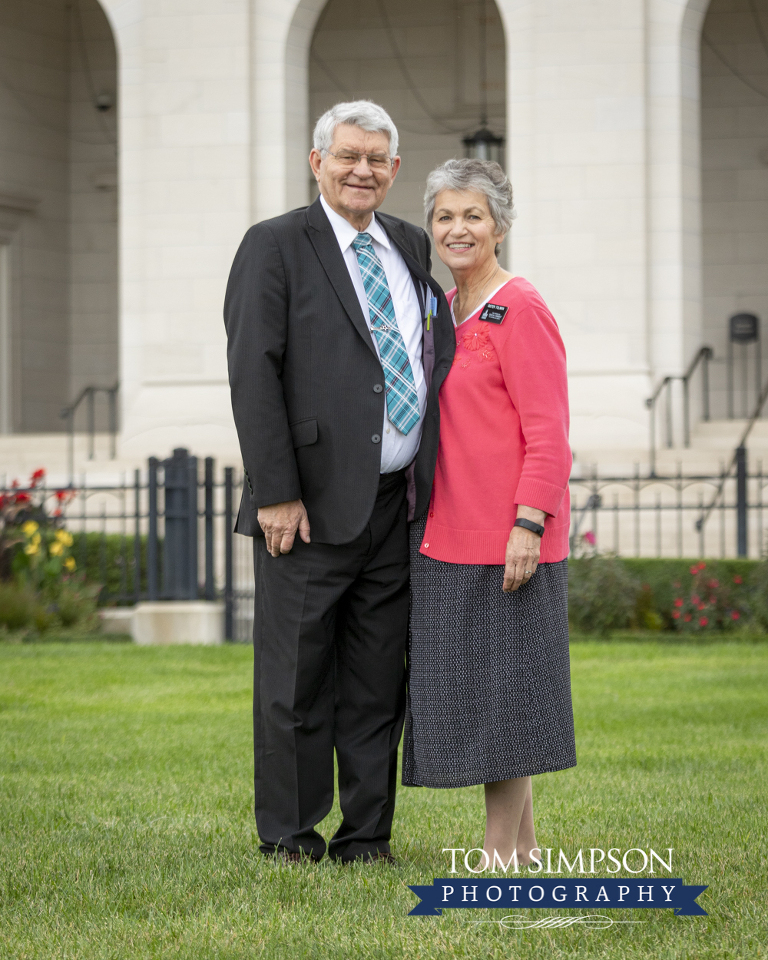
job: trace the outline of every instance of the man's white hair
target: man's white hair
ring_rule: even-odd
[[[369,132],[380,132],[386,134],[389,139],[391,157],[396,157],[399,139],[397,129],[388,113],[379,105],[369,100],[360,100],[349,102],[342,102],[335,105],[323,114],[316,123],[313,135],[313,147],[322,153],[327,153],[332,147],[336,126],[340,124],[350,124]]]

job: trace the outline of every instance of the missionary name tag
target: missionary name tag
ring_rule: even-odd
[[[482,311],[479,318],[480,320],[497,324],[502,323],[508,310],[507,306],[494,304],[489,302]]]

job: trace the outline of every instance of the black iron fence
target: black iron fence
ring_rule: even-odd
[[[146,468],[114,485],[93,485],[84,478],[73,486],[73,499],[63,498],[62,519],[75,538],[74,553],[79,569],[104,585],[102,601],[109,604],[128,605],[145,600],[205,600],[222,602],[226,639],[245,642],[251,638],[254,589],[251,539],[233,535],[232,530],[243,477],[231,467],[218,469],[212,457],[201,460],[178,448],[167,460],[150,459]],[[730,557],[737,556],[763,557],[768,551],[766,523],[768,519],[767,478],[759,461],[749,473],[745,453],[715,475],[654,477],[648,476],[601,477],[595,474],[570,480],[572,511],[571,544],[574,549],[594,549],[626,556]],[[34,495],[58,503],[53,491],[37,487]]]
[[[768,480],[760,460],[751,474],[748,469],[746,449],[738,448],[731,464],[723,464],[717,475],[683,475],[681,470],[670,476],[641,476],[638,468],[633,477],[600,477],[596,475],[570,479],[572,512],[571,549],[592,548],[625,556],[672,557],[744,557],[761,558],[768,554],[767,510],[766,491]]]

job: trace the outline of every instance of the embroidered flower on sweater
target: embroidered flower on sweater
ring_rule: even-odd
[[[481,328],[476,328],[471,331],[464,334],[458,339],[458,345],[463,347],[472,354],[475,354],[480,360],[489,360],[493,358],[494,350],[487,331]],[[457,353],[454,358],[454,364],[459,364],[463,368],[469,367],[472,358],[465,354]]]
[[[475,329],[463,335],[461,339],[462,345],[468,350],[474,352],[489,346],[489,336],[487,330],[476,328]]]

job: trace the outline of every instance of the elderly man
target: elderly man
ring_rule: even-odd
[[[370,101],[337,104],[317,121],[309,161],[321,195],[312,205],[255,225],[247,232],[232,266],[225,305],[232,403],[247,480],[235,531],[255,537],[254,700],[255,810],[262,852],[290,862],[323,857],[327,844],[316,828],[332,808],[336,749],[342,822],[328,844],[329,856],[342,862],[392,860],[389,844],[395,802],[397,753],[404,713],[404,666],[409,602],[407,521],[427,509],[436,458],[439,421],[438,391],[453,358],[454,338],[450,314],[441,291],[430,276],[430,243],[423,230],[385,214],[376,214],[400,169],[397,130],[387,112]]]

